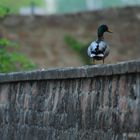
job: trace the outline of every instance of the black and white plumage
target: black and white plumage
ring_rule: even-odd
[[[104,59],[109,55],[109,48],[107,44],[104,40],[103,36],[104,32],[109,32],[111,33],[106,25],[101,25],[98,29],[98,38],[97,40],[92,42],[89,46],[87,52],[89,57],[93,59],[94,64],[95,62],[95,60],[103,60],[103,64],[104,63]]]
[[[108,47],[106,42],[102,40],[100,41],[97,40],[97,41],[92,42],[88,48],[88,52],[87,52],[89,57],[93,58],[97,60],[101,60],[108,56],[109,52],[109,47]]]

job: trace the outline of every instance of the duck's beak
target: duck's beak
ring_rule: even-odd
[[[108,29],[108,31],[106,32],[113,33],[112,31]]]

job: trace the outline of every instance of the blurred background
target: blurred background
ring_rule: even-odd
[[[57,67],[78,66],[86,65],[91,63],[87,55],[86,51],[89,44],[94,40],[96,40],[96,32],[99,25],[103,24],[107,24],[114,34],[105,34],[105,39],[108,43],[110,47],[110,54],[105,61],[105,63],[115,63],[121,61],[123,61],[140,58],[140,0],[67,0],[20,0],[0,0],[0,70],[2,72],[16,71],[32,69],[43,68]]]

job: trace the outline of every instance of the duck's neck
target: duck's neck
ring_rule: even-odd
[[[104,32],[103,28],[98,28],[97,34],[98,38],[98,40],[103,40],[105,38],[103,37],[105,30]]]
[[[98,36],[98,40],[97,38],[98,41],[104,40],[104,37],[102,36]]]

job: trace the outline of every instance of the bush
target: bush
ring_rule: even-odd
[[[0,5],[0,18],[2,18],[6,16],[7,16],[8,12],[9,14],[10,9],[6,7]]]
[[[22,54],[18,53],[20,52],[15,51],[15,48],[20,47],[16,45],[11,43],[11,42],[6,39],[0,39],[0,72],[10,72],[15,71],[30,70],[34,68],[35,68],[35,64],[34,64],[27,58]]]
[[[27,58],[22,54],[18,53],[20,52],[14,51],[16,49],[13,49],[19,47],[8,40],[3,38],[2,39],[0,35],[0,72],[8,72],[17,71],[26,70],[30,70],[34,68],[35,68],[35,64],[34,64]],[[5,7],[0,5],[0,19],[1,19],[5,18],[8,14],[10,10],[8,9],[10,8]]]
[[[87,50],[88,44],[84,44],[75,39],[74,37],[68,35],[66,36],[65,36],[64,40],[67,45],[79,55],[84,64],[90,64],[90,60],[87,55]]]

